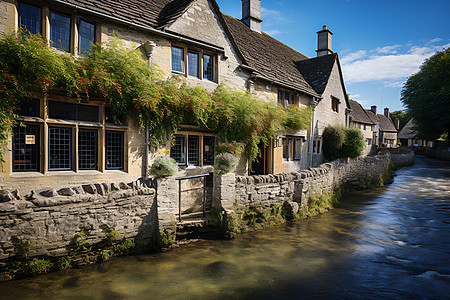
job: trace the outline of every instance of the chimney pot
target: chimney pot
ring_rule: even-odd
[[[384,114],[388,119],[389,117],[389,108],[386,107],[384,110]]]
[[[377,114],[377,107],[378,106],[374,105],[372,106],[371,107],[371,111],[375,114]]]
[[[254,31],[261,33],[261,22],[262,24],[261,15],[261,0],[241,0],[242,2],[242,21]]]
[[[316,52],[318,57],[321,56],[328,55],[333,53],[332,48],[332,37],[333,33],[329,30],[328,30],[326,25],[323,25],[323,29],[322,30],[317,32],[318,36],[318,44]]]

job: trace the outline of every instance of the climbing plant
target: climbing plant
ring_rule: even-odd
[[[20,100],[30,96],[34,92],[46,94],[53,89],[64,90],[68,96],[75,97],[81,102],[102,99],[110,105],[114,120],[133,113],[141,129],[148,127],[151,133],[151,145],[163,144],[172,137],[181,123],[194,124],[217,132],[220,146],[235,148],[239,152],[244,151],[250,163],[258,157],[260,142],[266,145],[278,130],[299,130],[308,128],[311,115],[310,109],[291,108],[285,109],[275,103],[269,103],[259,100],[249,93],[236,91],[220,85],[211,93],[198,86],[190,87],[181,76],[169,79],[163,79],[162,73],[155,67],[150,67],[139,50],[127,48],[119,39],[113,38],[105,45],[96,44],[88,57],[75,57],[68,54],[58,54],[47,46],[47,41],[38,35],[21,34],[4,36],[0,41],[0,71],[2,75],[0,79],[0,143],[5,143],[17,116],[14,111],[20,105]]]

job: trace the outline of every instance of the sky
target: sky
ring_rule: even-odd
[[[262,30],[308,57],[316,57],[317,33],[325,24],[333,33],[332,50],[338,53],[343,71],[346,88],[351,98],[357,101],[366,108],[376,104],[380,113],[382,107],[389,107],[391,112],[404,109],[400,99],[402,87],[407,78],[418,71],[422,63],[437,51],[450,47],[450,0],[284,0],[262,0]],[[241,0],[217,0],[222,12],[241,20]]]

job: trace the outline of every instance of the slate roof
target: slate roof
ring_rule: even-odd
[[[380,130],[384,132],[398,132],[398,131],[395,127],[391,119],[382,114],[378,114],[377,116],[379,121]]]
[[[227,26],[232,37],[244,59],[244,63],[256,70],[257,75],[261,76],[273,81],[287,85],[315,96],[320,96],[307,81],[297,67],[299,61],[307,60],[309,58],[263,32],[259,33],[252,30],[245,24],[241,21],[227,15],[223,14]]]
[[[398,134],[398,138],[405,139],[413,139],[417,136],[417,132],[414,127],[415,127],[414,120],[412,119],[408,121],[408,122],[402,129]]]
[[[373,125],[375,124],[369,117],[367,113],[363,108],[358,102],[353,100],[349,100],[351,111],[350,115],[351,115],[354,122],[356,122],[366,124]]]
[[[303,76],[314,89],[317,93],[322,94],[326,87],[330,75],[337,58],[337,54],[333,53],[328,55],[297,61],[296,64],[297,68],[299,69]]]
[[[111,17],[118,18],[125,21],[132,22],[135,24],[160,29],[166,27],[183,14],[195,0],[112,0],[63,0],[61,1],[94,11]]]

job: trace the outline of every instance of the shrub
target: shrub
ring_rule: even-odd
[[[327,126],[324,130],[322,135],[323,141],[323,153],[326,160],[333,160],[342,157],[341,149],[344,143],[346,138],[346,134],[344,128],[340,126]]]
[[[48,273],[52,267],[52,263],[50,261],[43,258],[41,259],[34,258],[33,260],[27,262],[24,269],[24,273],[27,275],[34,275]]]
[[[236,157],[229,153],[219,153],[219,154],[215,156],[214,163],[214,170],[219,174],[223,175],[234,171],[236,168],[238,164],[238,160]]]
[[[240,157],[244,150],[244,145],[242,142],[238,142],[232,141],[234,142],[224,143],[220,143],[216,148],[216,153],[229,153],[237,157]]]
[[[362,133],[359,129],[353,128],[345,128],[345,141],[342,146],[342,152],[344,157],[356,158],[357,157],[361,155],[365,147],[365,143],[363,134]]]
[[[155,159],[152,164],[149,170],[149,174],[156,177],[164,177],[171,176],[175,175],[178,171],[178,166],[176,161],[172,158],[164,155],[165,156],[160,156]]]

